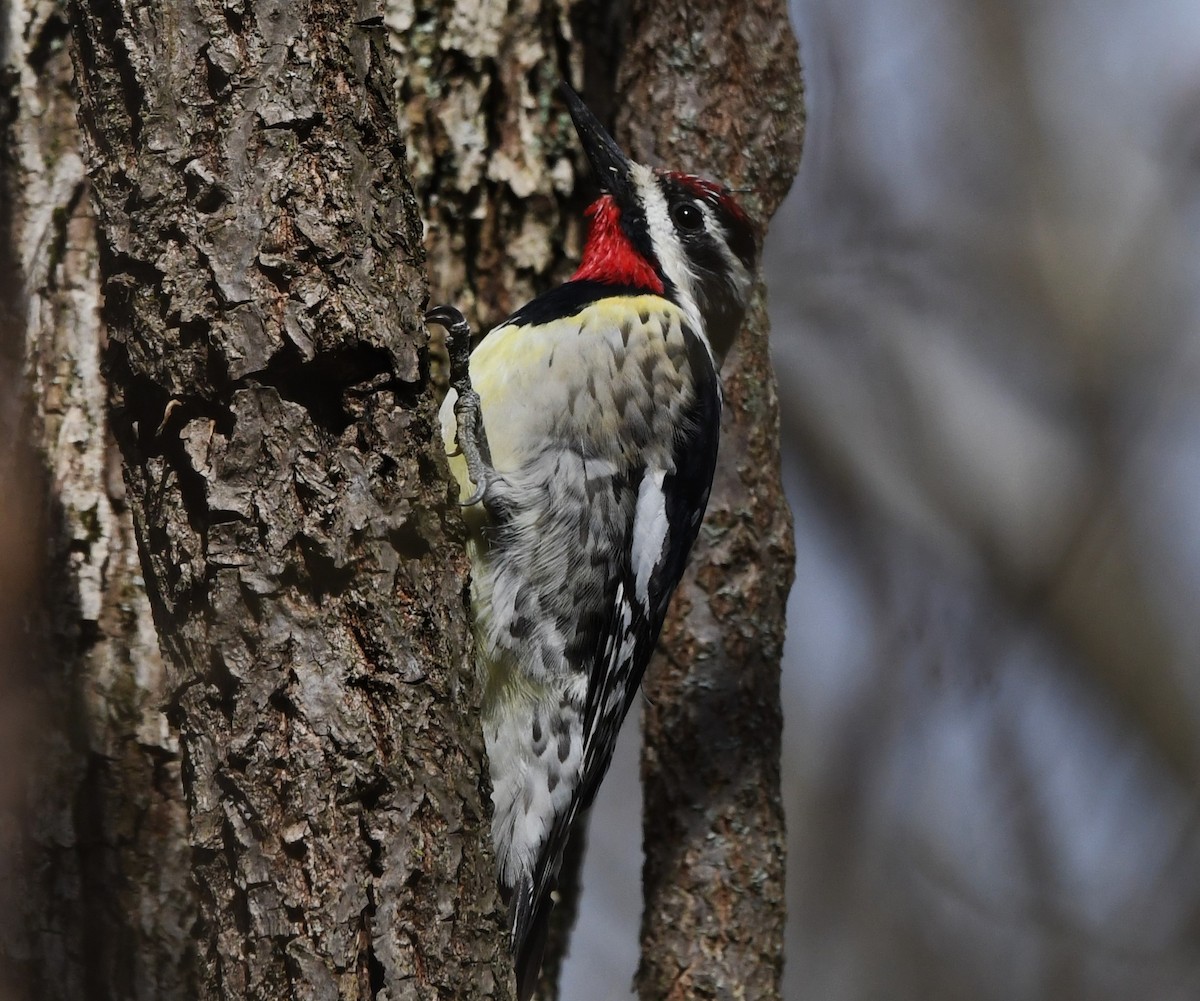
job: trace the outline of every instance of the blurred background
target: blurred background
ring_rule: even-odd
[[[1192,999],[1200,997],[1200,7],[1190,0],[794,0],[792,11],[806,73],[809,122],[801,173],[767,240],[766,262],[783,417],[785,479],[796,520],[797,578],[791,599],[784,673],[789,935],[784,995],[791,1001],[942,999]],[[595,811],[578,936],[565,973],[565,998],[625,1000],[636,961],[641,875],[629,845],[640,838],[636,718]]]

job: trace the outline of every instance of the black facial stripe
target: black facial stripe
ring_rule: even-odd
[[[733,214],[724,202],[717,200],[705,200],[724,233],[725,240],[731,251],[738,257],[748,270],[753,270],[757,256],[757,248],[753,232],[744,221]]]
[[[648,221],[643,207],[635,192],[633,196],[628,198],[617,198],[617,204],[620,212],[619,223],[634,249],[661,275],[661,268],[651,240]]]
[[[662,272],[650,235],[648,222],[639,205],[627,224],[624,212],[622,215],[622,226],[635,250],[657,271]]]
[[[701,203],[712,213],[724,232],[725,240],[731,250],[749,271],[753,269],[757,258],[757,247],[753,232],[746,224],[744,220],[737,217],[719,197],[698,197],[695,191],[677,179],[668,175],[659,175],[658,180],[670,212],[681,202]],[[675,229],[690,259],[696,259],[697,249],[693,244],[703,234],[683,230],[676,224]],[[725,270],[723,258],[719,270]]]
[[[715,214],[720,221],[725,231],[726,241],[733,252],[741,261],[748,270],[753,270],[757,257],[757,246],[753,232],[742,221],[737,219],[722,205],[717,205]]]
[[[687,234],[683,241],[688,260],[695,270],[719,276],[727,273],[730,269],[729,263],[721,251],[717,238],[705,230]]]

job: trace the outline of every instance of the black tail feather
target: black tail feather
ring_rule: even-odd
[[[512,946],[517,986],[518,1001],[530,1001],[536,989],[549,930],[549,921],[553,906],[552,894],[548,891],[538,895],[531,881],[523,879],[513,891],[510,907],[511,926],[513,935]]]

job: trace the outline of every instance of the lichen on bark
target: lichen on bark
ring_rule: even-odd
[[[177,740],[163,713],[164,673],[140,571],[114,443],[108,431],[106,396],[100,365],[104,333],[99,314],[99,266],[95,230],[76,119],[66,9],[54,0],[18,0],[9,5],[3,64],[8,113],[0,124],[0,239],[4,244],[5,352],[17,364],[4,372],[7,416],[0,454],[6,498],[0,517],[0,533],[36,554],[37,572],[22,573],[9,545],[3,547],[7,586],[0,592],[0,619],[22,613],[20,628],[4,637],[9,656],[0,672],[5,715],[3,756],[9,772],[0,792],[3,836],[0,852],[7,874],[0,892],[0,988],[39,999],[90,996],[182,998],[194,996],[189,974],[191,906]]]

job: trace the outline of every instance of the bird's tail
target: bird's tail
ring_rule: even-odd
[[[539,893],[534,880],[529,877],[522,877],[513,889],[510,904],[510,922],[518,1001],[530,1001],[537,985],[549,929],[549,920],[553,907],[552,895],[548,888]]]

